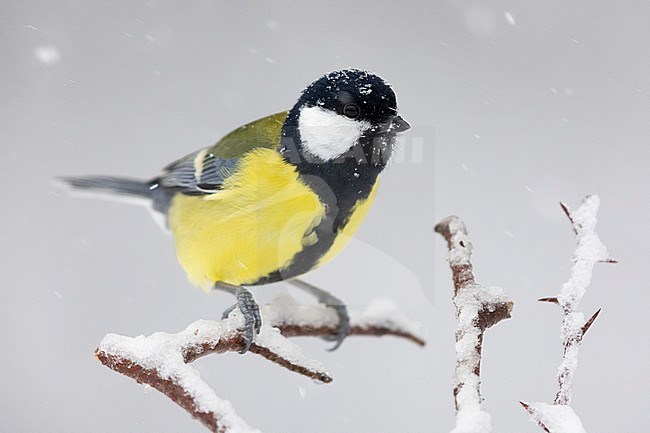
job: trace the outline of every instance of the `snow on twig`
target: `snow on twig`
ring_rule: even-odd
[[[587,321],[578,308],[586,289],[590,285],[594,265],[598,262],[617,263],[609,258],[607,250],[596,232],[597,216],[600,200],[596,195],[586,196],[580,207],[573,212],[562,202],[561,206],[570,221],[576,237],[576,246],[572,258],[572,266],[570,278],[562,287],[558,295],[554,297],[539,299],[547,302],[551,300],[562,308],[563,316],[560,335],[564,346],[563,359],[558,369],[559,390],[552,405],[541,403],[521,403],[538,425],[548,433],[585,433],[579,418],[570,407],[572,396],[574,378],[578,363],[578,353],[583,337],[601,311],[597,310]]]
[[[455,216],[450,216],[439,223],[434,229],[447,240],[449,250],[448,259],[451,268],[454,285],[454,295],[453,299],[456,309],[457,324],[456,335],[456,346],[457,362],[454,380],[454,390],[456,413],[456,426],[451,433],[487,433],[491,431],[491,418],[488,412],[482,407],[480,368],[483,339],[485,330],[502,320],[509,318],[514,304],[500,287],[484,287],[476,283],[471,262],[472,244],[464,224],[461,219]]]
[[[528,404],[520,402],[542,429],[548,433],[586,433],[580,419],[570,406],[566,405],[552,405],[545,403],[536,403]]]
[[[259,433],[237,415],[229,402],[218,397],[213,389],[200,378],[200,373],[188,364],[196,359],[212,353],[239,352],[245,345],[239,329],[244,319],[236,308],[228,318],[220,321],[200,320],[191,324],[184,330],[175,334],[158,332],[146,337],[142,335],[134,338],[111,334],[106,335],[94,353],[101,363],[120,373],[152,387],[163,393],[201,422],[212,432]],[[338,318],[333,310],[323,305],[303,306],[287,294],[277,296],[270,304],[260,307],[264,323],[260,333],[248,351],[258,354],[275,363],[320,382],[329,383],[333,379],[319,361],[307,359],[298,345],[288,340],[285,336],[327,336],[337,334]],[[394,335],[408,339],[423,346],[422,329],[395,306],[385,301],[377,301],[369,305],[363,313],[351,314],[351,335]]]

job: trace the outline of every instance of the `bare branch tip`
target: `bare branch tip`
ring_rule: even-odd
[[[447,217],[442,220],[434,227],[434,231],[446,237],[446,233],[450,233],[450,227],[454,221],[460,221],[460,218],[454,215],[452,215]]]

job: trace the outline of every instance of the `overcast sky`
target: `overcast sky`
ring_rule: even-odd
[[[308,356],[320,359],[334,376],[334,383],[320,386],[251,354],[211,356],[195,362],[203,377],[252,425],[267,433],[445,432],[453,428],[454,317],[445,243],[431,228],[452,213],[464,218],[473,239],[475,272],[480,283],[503,286],[516,302],[512,318],[487,331],[483,364],[483,393],[497,433],[541,432],[529,421],[517,401],[552,401],[557,389],[555,374],[562,355],[559,308],[535,300],[556,293],[569,274],[574,235],[557,202],[577,208],[586,193],[601,197],[598,231],[618,265],[598,265],[581,307],[587,316],[604,308],[582,346],[573,406],[589,432],[636,432],[648,430],[648,299],[650,83],[650,2],[501,1],[343,2],[165,2],[152,0],[115,2],[67,1],[3,1],[0,5],[0,198],[0,377],[2,426],[5,431],[63,433],[102,432],[200,432],[203,427],[164,397],[98,364],[92,352],[106,332],[132,335],[179,331],[198,318],[217,318],[233,299],[224,293],[207,296],[190,285],[175,258],[172,243],[142,207],[71,197],[49,183],[53,176],[83,174],[113,174],[147,178],[178,157],[208,145],[242,123],[292,107],[302,88],[326,72],[350,66],[372,70],[393,84],[402,116],[414,126],[403,138],[397,160],[384,175],[376,202],[355,240],[336,260],[304,279],[329,290],[359,310],[374,297],[391,297],[426,327],[428,344],[424,349],[396,338],[349,338],[337,352],[327,352],[328,342],[299,338]],[[253,290],[260,303],[288,287],[279,284]]]

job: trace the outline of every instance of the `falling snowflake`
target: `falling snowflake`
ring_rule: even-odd
[[[61,54],[57,47],[51,46],[41,46],[36,48],[35,55],[38,61],[46,65],[51,65],[60,61],[61,59]]]
[[[504,16],[508,24],[512,26],[516,25],[516,21],[515,21],[514,17],[511,12],[507,11],[505,11],[504,14]]]

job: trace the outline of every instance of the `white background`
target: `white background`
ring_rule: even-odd
[[[479,283],[503,286],[515,300],[513,318],[487,331],[483,367],[483,392],[497,432],[537,432],[517,401],[552,401],[557,389],[555,373],[562,354],[558,308],[535,300],[555,293],[568,276],[574,235],[558,204],[561,200],[576,208],[585,194],[598,193],[602,200],[598,230],[618,265],[598,265],[581,308],[588,316],[601,306],[603,311],[583,342],[573,404],[589,432],[640,432],[648,429],[648,299],[650,83],[650,4],[646,2],[575,1],[271,2],[49,2],[5,1],[0,4],[0,320],[0,430],[10,432],[200,432],[204,428],[163,396],[101,366],[93,357],[93,350],[106,332],[133,335],[179,330],[198,318],[216,318],[233,299],[225,294],[207,296],[190,286],[175,259],[172,244],[140,207],[70,197],[49,183],[56,175],[111,174],[149,178],[170,161],[211,143],[242,123],[291,107],[306,84],[331,70],[351,66],[375,71],[394,85],[402,114],[413,126],[402,141],[403,152],[383,177],[377,201],[353,244],[335,262],[305,277],[359,308],[378,295],[392,298],[428,329],[426,349],[395,338],[351,338],[332,354],[321,340],[299,339],[308,355],[322,360],[336,379],[329,385],[317,385],[253,355],[211,356],[195,362],[202,375],[250,424],[270,433],[446,432],[453,427],[454,316],[444,240],[431,231],[436,222],[452,213],[464,218],[475,245],[474,265]],[[261,303],[287,287],[280,285],[254,290]]]

